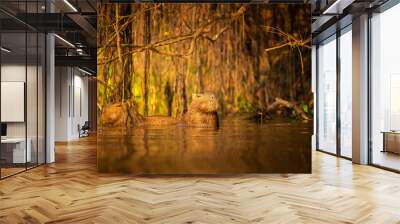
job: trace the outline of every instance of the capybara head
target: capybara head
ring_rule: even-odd
[[[189,110],[194,111],[204,112],[206,113],[217,112],[217,111],[219,107],[217,98],[213,95],[215,94],[208,93],[204,93],[206,94],[193,94],[192,97],[192,102],[189,107]]]
[[[115,103],[117,104],[110,105],[104,108],[103,113],[102,111],[101,117],[103,125],[110,126],[119,126],[124,124],[126,120],[127,114],[126,116],[126,112],[124,109],[124,105],[121,103]]]

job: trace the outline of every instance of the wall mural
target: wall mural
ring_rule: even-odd
[[[311,9],[309,4],[115,4],[99,4],[97,34],[98,56],[98,168],[100,172],[111,172],[141,174],[223,174],[246,173],[311,173],[311,145],[313,106],[313,96],[311,88]]]

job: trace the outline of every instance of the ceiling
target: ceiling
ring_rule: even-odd
[[[0,0],[0,24],[3,33],[7,33],[4,37],[3,43],[8,43],[9,47],[15,48],[14,53],[16,56],[19,52],[24,56],[25,39],[17,34],[25,31],[54,32],[61,38],[55,38],[56,50],[56,63],[59,65],[68,65],[81,66],[95,72],[96,68],[96,32],[97,24],[96,7],[98,2],[104,3],[117,2],[133,2],[127,0],[48,0],[46,5],[46,0]],[[340,20],[347,15],[354,15],[367,9],[382,4],[388,0],[282,0],[261,0],[241,1],[239,0],[235,2],[276,3],[280,2],[291,3],[307,3],[311,4],[313,13],[312,22],[313,37],[320,36]],[[33,52],[36,47],[32,44],[28,44],[27,53]],[[203,0],[202,2],[213,2],[210,0]]]
[[[50,32],[56,34],[55,43],[56,65],[61,65],[78,66],[90,71],[95,75],[96,67],[96,28],[97,24],[96,7],[97,3],[96,0],[47,0],[47,5],[45,0],[0,0],[0,24],[2,32],[2,45],[13,50],[7,56],[9,60],[15,61],[19,58],[25,58],[26,54],[30,58],[36,54],[37,48],[36,40],[31,39],[38,33]],[[27,38],[24,37],[27,30]],[[30,32],[36,34],[31,36]]]
[[[313,43],[316,44],[332,35],[341,29],[351,24],[354,17],[356,17],[363,13],[374,12],[380,7],[391,0],[327,0],[317,0],[315,9],[313,13],[312,33],[313,37]]]

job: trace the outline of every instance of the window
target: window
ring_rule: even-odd
[[[318,117],[317,121],[318,129],[317,148],[322,151],[334,154],[348,158],[352,158],[352,26],[350,25],[340,31],[340,36],[334,35],[319,44],[317,52],[317,60],[318,76],[317,83],[318,87],[317,92],[317,113]]]
[[[370,114],[371,126],[370,135],[372,143],[371,154],[371,161],[373,164],[393,169],[400,170],[400,105],[399,101],[400,97],[400,65],[399,60],[400,44],[398,40],[400,39],[400,32],[397,28],[400,20],[400,4],[399,4],[379,14],[374,15],[371,19],[371,69],[371,83]]]
[[[336,36],[333,36],[323,43],[319,45],[318,50],[318,86],[317,100],[318,114],[318,131],[317,148],[320,150],[332,153],[336,153],[337,144],[336,137],[337,130],[336,127],[336,78],[337,75],[336,70]]]
[[[345,157],[352,158],[352,38],[351,25],[343,30],[340,39],[340,154]]]

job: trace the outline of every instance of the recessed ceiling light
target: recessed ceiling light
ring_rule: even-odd
[[[6,52],[6,53],[10,53],[12,51],[4,47],[1,47],[0,50]]]
[[[91,76],[92,74],[93,76],[93,74],[85,70],[78,67],[78,71],[79,70],[84,73]]]
[[[63,0],[65,4],[67,4],[74,12],[78,12],[78,10],[67,0]]]
[[[68,41],[62,37],[56,34],[53,35],[58,38],[58,39],[62,41],[66,44],[73,48],[75,48],[75,45]]]
[[[347,8],[348,6],[352,4],[355,0],[336,0],[325,10],[324,11],[322,14],[341,14],[343,13],[343,9]]]

